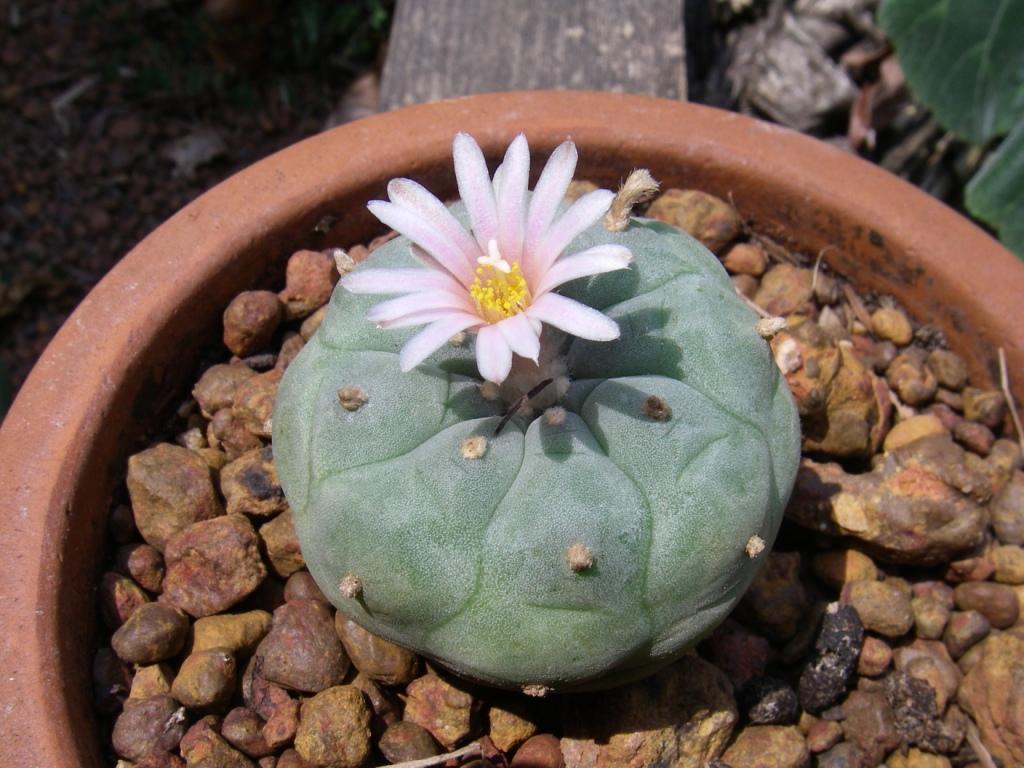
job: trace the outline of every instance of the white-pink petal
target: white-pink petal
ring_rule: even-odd
[[[500,253],[509,262],[521,261],[526,210],[526,194],[529,178],[530,159],[529,148],[525,135],[520,133],[509,146],[503,161],[500,174],[496,174],[496,202],[498,218],[498,231],[497,240]]]
[[[513,353],[527,359],[537,362],[540,349],[540,341],[537,333],[527,316],[520,313],[500,321],[495,325],[501,332]]]
[[[391,202],[379,201],[371,201],[367,206],[371,213],[385,224],[408,238],[421,247],[443,267],[466,286],[472,281],[474,266],[455,243],[434,227],[418,213]]]
[[[585,339],[596,341],[610,341],[619,337],[620,333],[617,323],[597,310],[555,293],[548,293],[539,297],[526,311],[529,316],[560,329],[572,335]]]
[[[627,268],[633,259],[631,253],[627,247],[611,244],[605,244],[592,247],[581,252],[558,259],[544,275],[536,289],[537,294],[546,293],[572,280]]]
[[[475,261],[481,252],[475,240],[442,202],[421,185],[409,179],[399,178],[388,183],[388,195],[392,202],[419,214],[460,249],[469,263],[475,267]]]
[[[440,319],[450,316],[455,310],[448,308],[442,308],[440,309],[426,310],[414,312],[400,317],[394,320],[381,322],[377,324],[380,329],[397,329],[425,325]]]
[[[497,213],[494,193],[491,180],[482,151],[472,137],[464,133],[457,133],[453,142],[453,158],[457,183],[460,196],[467,210],[474,236],[482,252],[486,252],[488,241],[497,237]]]
[[[531,287],[539,284],[544,274],[572,241],[580,234],[599,220],[607,211],[615,194],[608,190],[594,190],[575,201],[549,228],[532,254],[528,264],[527,280]]]
[[[557,147],[550,156],[539,178],[530,201],[526,224],[524,242],[524,251],[528,254],[538,246],[541,238],[553,220],[571,182],[578,158],[576,146],[572,141],[566,141]]]
[[[400,368],[403,372],[409,371],[420,363],[458,333],[482,323],[478,317],[465,313],[452,313],[447,317],[435,321],[413,337],[402,347],[399,358]]]
[[[512,361],[512,350],[499,329],[494,325],[483,325],[477,333],[476,342],[476,356],[479,373],[485,380],[500,384],[506,379],[511,369]]]
[[[464,292],[465,288],[446,272],[414,268],[379,268],[375,269],[358,269],[342,277],[340,282],[348,291],[358,294],[402,294],[430,290],[446,290],[456,292]]]
[[[417,312],[442,309],[450,309],[454,311],[473,312],[473,306],[465,293],[461,295],[446,291],[425,291],[411,294],[377,304],[369,309],[366,316],[371,322],[380,323],[388,323]]]

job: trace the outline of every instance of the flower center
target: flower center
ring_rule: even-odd
[[[495,240],[490,240],[488,244],[488,254],[479,257],[474,279],[469,288],[470,295],[473,299],[481,316],[491,324],[520,313],[530,304],[531,298],[527,284],[522,274],[518,263],[509,264],[500,254]]]

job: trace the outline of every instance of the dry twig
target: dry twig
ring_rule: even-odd
[[[998,354],[1001,388],[1008,406],[1022,452],[1024,452],[1024,432],[1011,390],[1009,384],[1009,378],[1005,353],[1004,348],[998,347]]]
[[[482,755],[482,749],[480,741],[475,741],[452,752],[435,756],[393,764],[390,768],[430,768],[449,762],[447,761],[456,760],[467,757],[476,757]]]
[[[981,740],[974,723],[968,720],[966,731],[966,739],[978,760],[984,768],[997,768],[995,763],[988,750],[984,745]]]
[[[860,297],[849,284],[844,283],[842,289],[847,300],[856,317],[867,329],[871,329],[871,319]]]

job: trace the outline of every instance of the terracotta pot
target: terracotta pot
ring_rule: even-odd
[[[243,171],[193,202],[144,240],[97,286],[65,324],[31,373],[0,430],[0,554],[4,565],[0,583],[0,764],[12,766],[101,766],[100,738],[92,715],[90,669],[97,636],[94,590],[104,552],[105,522],[112,493],[122,481],[126,458],[160,422],[154,415],[174,403],[202,353],[218,339],[222,311],[234,293],[275,279],[289,253],[299,246],[351,245],[379,231],[363,206],[367,199],[383,196],[386,180],[399,175],[414,176],[440,195],[453,195],[450,144],[456,130],[469,131],[494,158],[517,132],[525,130],[538,157],[569,136],[580,146],[581,165],[577,176],[612,186],[633,167],[648,166],[666,186],[696,187],[730,199],[753,227],[810,254],[832,244],[824,259],[865,288],[891,293],[917,318],[940,326],[979,382],[994,382],[996,346],[1005,346],[1012,371],[1024,372],[1024,331],[1019,308],[1024,292],[1024,265],[969,221],[893,176],[822,143],[741,116],[686,104],[625,95],[538,92],[474,97],[400,110],[353,123],[304,141]],[[1017,375],[1018,399],[1024,394],[1024,376]]]

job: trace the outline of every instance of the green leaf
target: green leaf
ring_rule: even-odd
[[[1004,244],[1024,260],[1024,117],[996,150],[986,161],[967,186],[966,193],[966,203],[972,214],[996,227]]]
[[[982,144],[994,137],[1006,134],[1024,117],[1024,0],[884,0],[879,12],[879,21],[895,47],[911,89],[933,112],[941,123],[972,143]]]

